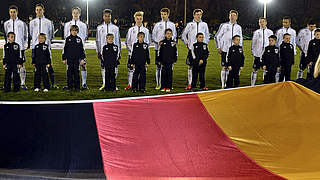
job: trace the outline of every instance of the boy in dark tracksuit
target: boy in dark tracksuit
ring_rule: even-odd
[[[232,38],[234,46],[233,44],[229,49],[227,57],[227,64],[229,73],[228,76],[226,86],[226,88],[240,87],[239,86],[240,81],[239,76],[240,72],[242,69],[244,65],[244,60],[245,58],[243,54],[243,50],[241,46],[239,45],[240,41],[240,36],[238,35],[236,35]]]
[[[132,85],[133,92],[137,92],[138,88],[139,90],[139,91],[144,93],[145,91],[146,77],[146,66],[150,65],[150,61],[149,50],[148,44],[144,42],[145,35],[143,32],[139,32],[137,36],[138,36],[138,42],[133,45],[133,49],[132,54],[130,61],[131,67],[134,67],[133,82],[133,87]]]
[[[114,44],[114,35],[112,34],[107,34],[106,39],[107,37],[107,43],[103,48],[102,56],[103,56],[102,60],[104,60],[102,62],[105,69],[105,91],[116,91],[116,85],[115,72],[115,68],[118,64],[118,50],[119,52],[118,46]]]
[[[320,30],[318,29],[316,29],[315,32],[315,38],[309,42],[308,50],[307,55],[307,61],[309,68],[308,67],[307,79],[313,79],[314,77],[314,71],[315,65],[319,56],[320,52]]]
[[[51,63],[51,58],[49,50],[49,46],[46,44],[45,43],[46,39],[46,35],[42,33],[40,33],[38,38],[39,40],[39,44],[36,45],[34,49],[34,55],[32,58],[32,64],[35,68],[34,83],[34,91],[38,92],[39,90],[40,92],[41,84],[41,80],[42,78],[44,88],[44,92],[47,92],[50,86],[49,82],[49,78],[47,70],[48,66],[49,68]]]
[[[68,37],[67,37],[65,41],[65,45],[62,58],[63,59],[63,63],[66,64],[67,62],[67,76],[68,88],[71,93],[74,87],[76,91],[80,91],[80,74],[79,67],[85,63],[85,58],[86,58],[81,38],[76,34],[80,31],[79,30],[78,26],[74,25],[72,25],[70,29],[71,33],[72,34]]]
[[[203,43],[204,37],[203,33],[199,33],[196,35],[197,41],[197,42],[193,44],[193,47],[191,52],[192,56],[191,62],[190,62],[192,66],[192,78],[191,89],[194,90],[195,90],[197,84],[198,78],[199,75],[200,86],[200,89],[203,90],[208,90],[208,88],[206,88],[205,81],[205,73],[207,61],[208,55],[209,57],[209,52],[208,45],[205,43]]]
[[[283,41],[281,45],[280,46],[280,75],[279,82],[285,81],[290,81],[291,73],[291,68],[294,63],[294,47],[291,43],[290,45],[291,35],[287,33],[283,35]]]
[[[20,50],[19,44],[14,42],[15,40],[15,33],[11,32],[9,32],[7,36],[7,41],[9,42],[5,44],[3,52],[4,52],[3,57],[3,67],[5,70],[4,90],[4,92],[10,92],[11,90],[11,76],[13,75],[14,92],[18,92],[20,89],[20,77],[18,73],[18,69],[22,67],[23,62]]]
[[[165,92],[170,92],[172,88],[172,77],[173,71],[172,73],[173,64],[176,64],[177,58],[177,50],[176,43],[172,38],[172,30],[170,29],[166,29],[165,32],[165,39],[160,42],[160,48],[158,52],[159,56],[158,57],[158,65],[161,65],[161,84],[162,92],[167,91]]]
[[[266,74],[264,78],[264,84],[273,83],[277,82],[275,78],[276,72],[280,70],[279,49],[279,48],[275,46],[276,40],[277,42],[277,38],[275,35],[271,35],[269,38],[269,46],[265,47],[264,54],[263,52],[262,58],[263,70],[266,70]]]

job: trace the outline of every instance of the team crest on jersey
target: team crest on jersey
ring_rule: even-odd
[[[106,50],[108,50],[108,47],[106,47]]]
[[[177,44],[175,42],[171,42],[171,46],[173,47]]]
[[[243,53],[243,51],[241,47],[239,50],[240,53]]]
[[[78,44],[82,41],[80,39],[76,39],[76,41]]]
[[[207,48],[207,46],[205,45],[203,45],[203,50],[206,50]]]
[[[270,50],[266,51],[269,53],[270,53]]]
[[[19,46],[17,45],[15,45],[13,46],[14,50],[18,50]]]
[[[114,51],[117,51],[118,48],[115,46],[113,48]]]
[[[278,54],[279,52],[279,50],[277,49],[275,49],[275,53]]]
[[[145,43],[143,46],[144,49],[147,49],[147,45]]]
[[[159,26],[159,29],[162,30],[163,28],[163,26]]]
[[[43,46],[43,51],[47,50],[47,46]]]
[[[316,44],[317,43],[313,43],[314,47]]]
[[[293,46],[291,45],[290,44],[290,48],[293,49]]]
[[[226,30],[229,31],[230,31],[230,27],[227,27]]]

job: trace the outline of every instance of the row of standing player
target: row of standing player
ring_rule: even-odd
[[[230,22],[221,25],[215,37],[215,41],[222,60],[222,67],[221,76],[222,86],[224,89],[227,79],[228,70],[226,65],[227,61],[227,53],[232,44],[232,39],[234,35],[240,35],[240,45],[242,45],[242,31],[241,26],[237,24],[238,12],[232,9],[229,14]],[[209,44],[209,33],[207,24],[201,20],[203,12],[199,9],[196,9],[193,14],[194,18],[192,22],[188,23],[182,34],[182,39],[189,50],[187,61],[189,66],[188,75],[188,87],[185,89],[190,89],[192,82],[192,67],[190,64],[191,51],[196,40],[196,35],[203,32],[204,38],[204,43]],[[53,37],[53,27],[52,22],[44,17],[44,6],[41,4],[36,4],[36,12],[37,18],[30,22],[30,31],[33,42],[32,47],[34,48],[38,41],[38,37],[39,33],[44,33],[47,37],[46,43],[50,48],[50,43]],[[105,35],[109,33],[113,34],[115,38],[115,44],[119,47],[121,47],[119,28],[115,25],[111,23],[112,10],[105,10],[103,15],[104,23],[97,28],[97,35],[96,39],[98,58],[102,60],[102,47],[106,44]],[[11,6],[9,12],[11,19],[5,23],[5,32],[15,32],[17,36],[17,42],[20,46],[24,55],[24,50],[22,45],[26,41],[27,35],[27,28],[23,22],[17,18],[18,10],[15,6]],[[160,12],[162,21],[158,22],[152,32],[152,39],[155,43],[156,55],[159,48],[160,41],[164,39],[165,29],[171,29],[173,32],[173,38],[175,41],[177,37],[174,23],[169,21],[170,10],[164,7]],[[132,51],[132,46],[137,40],[137,32],[144,32],[146,37],[144,41],[148,44],[150,44],[149,30],[143,26],[143,12],[137,12],[134,17],[136,22],[135,26],[129,29],[126,40],[126,44],[128,49],[130,58]],[[261,48],[255,48],[262,44],[263,50],[268,44],[267,40],[270,30],[260,24],[261,28],[254,33],[259,35],[254,37],[252,47],[252,51],[255,57],[255,62],[259,59],[261,60],[262,53],[255,55],[255,51]],[[84,41],[87,36],[87,26],[79,20],[81,13],[80,8],[73,8],[72,12],[73,20],[65,24],[65,36],[67,37],[70,33],[69,29],[71,25],[77,25],[79,28],[79,36]],[[295,31],[290,26],[290,18],[284,18],[283,23],[284,27],[276,32],[279,41],[285,32],[291,34],[291,41],[295,49]],[[156,89],[160,89],[161,85],[161,66],[157,65],[156,76],[157,85]],[[82,83],[82,87],[86,90],[86,68],[84,63],[81,67]],[[129,67],[128,78],[128,85],[126,89],[131,89],[132,83],[132,79],[134,70]],[[254,63],[252,78],[252,85],[254,85],[259,67]],[[21,85],[24,87],[25,77],[25,67],[20,68]],[[49,76],[53,87],[55,86],[52,66],[49,67]],[[301,36],[301,42],[306,43],[307,32]],[[102,70],[103,82],[106,77],[103,66]],[[305,51],[303,43],[300,47],[298,43],[298,47]],[[103,85],[100,89],[104,89],[104,81]],[[117,68],[115,68],[116,75],[117,77]],[[258,32],[262,30],[262,35]],[[120,59],[120,50],[118,56]],[[301,74],[302,69],[298,72]],[[15,30],[15,23],[17,28]],[[259,22],[263,20],[261,18]],[[25,60],[25,55],[23,59]],[[265,23],[266,26],[266,18]],[[157,56],[156,63],[157,64]]]

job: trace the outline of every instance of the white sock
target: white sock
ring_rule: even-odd
[[[257,77],[257,72],[255,71],[254,70],[251,74],[251,86],[255,86],[256,81]]]
[[[83,70],[82,68],[81,72],[82,80],[82,85],[83,87],[86,83],[87,77],[87,70]]]
[[[263,81],[265,77],[267,72],[265,69],[263,72]]]
[[[297,73],[297,79],[302,78],[303,78],[303,75],[304,71],[300,69],[299,70]]]
[[[221,83],[222,89],[225,88],[226,82],[226,74],[227,74],[226,70],[221,70]]]
[[[128,83],[132,88],[132,83],[134,70],[129,70],[128,75]]]
[[[103,67],[101,70],[102,75],[103,85],[105,85],[105,69]]]
[[[21,85],[25,85],[26,74],[26,70],[25,67],[21,67],[20,70],[19,74],[20,74]]]
[[[191,85],[192,81],[192,69],[188,69],[188,85]]]
[[[275,77],[277,84],[279,82],[280,74],[279,70],[278,72],[277,70]]]
[[[158,68],[157,66],[156,71],[156,80],[157,86],[160,86],[161,84],[161,68]]]
[[[115,79],[117,79],[118,75],[118,67],[115,67]]]

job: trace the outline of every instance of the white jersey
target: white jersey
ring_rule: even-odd
[[[121,49],[121,44],[119,27],[115,25],[112,23],[106,24],[104,21],[104,23],[100,25],[97,27],[96,38],[96,52],[101,54],[102,55],[103,50],[102,50],[105,45],[107,44],[106,37],[107,34],[113,34],[114,36],[114,44],[118,46],[119,51],[118,52],[118,57],[119,57]]]
[[[223,52],[228,52],[229,48],[233,45],[233,41],[232,40],[233,36],[238,35],[240,36],[240,46],[243,46],[243,42],[242,27],[238,24],[234,24],[230,22],[228,22],[220,25],[219,29],[214,37],[217,49],[219,49],[221,48]]]
[[[139,27],[139,26],[136,25],[132,27],[128,30],[128,32],[126,36],[126,41],[125,41],[130,57],[133,49],[133,44],[137,42],[138,40],[137,35],[139,32],[143,32],[145,35],[144,42],[150,45],[151,41],[150,42],[150,37],[149,30],[145,27],[143,25]]]
[[[273,31],[267,28],[265,29],[261,28],[257,30],[256,30],[253,35],[251,47],[252,53],[254,57],[258,57],[261,58],[263,54],[265,47],[269,46],[269,38],[272,34],[273,36]]]
[[[74,20],[74,19],[70,21],[66,23],[65,22],[64,31],[64,39],[65,39],[69,36],[70,36],[71,32],[70,34],[70,29],[72,25],[77,25],[79,27],[79,31],[77,35],[78,36],[82,39],[83,44],[84,44],[86,39],[87,39],[88,35],[88,28],[86,24],[79,20]]]
[[[165,30],[167,29],[171,29],[172,31],[172,39],[176,41],[177,37],[177,33],[175,24],[173,22],[169,21],[163,21],[163,20],[159,22],[155,24],[155,25],[152,32],[152,41],[155,42],[155,50],[158,50],[159,48],[159,47],[158,43],[163,40],[165,39]]]
[[[204,43],[209,44],[210,36],[208,27],[207,23],[203,22],[204,21],[197,22],[193,20],[192,22],[189,22],[183,31],[182,35],[182,39],[184,43],[188,45],[189,50],[192,50],[193,46],[193,44],[197,42],[196,37],[197,34],[199,33],[203,33],[204,37]]]
[[[38,39],[38,35],[41,33],[47,34],[46,35],[46,41],[45,43],[51,47],[51,42],[54,37],[54,27],[53,22],[43,16],[42,18],[36,18],[31,21],[29,26],[30,32],[30,34],[32,38],[32,48],[33,50],[38,43],[39,43]]]
[[[290,27],[288,28],[281,27],[283,28],[279,29],[276,33],[277,39],[277,44],[276,42],[277,47],[281,47],[280,46],[282,43],[283,39],[283,35],[287,33],[291,35],[291,38],[290,43],[293,45],[294,49],[294,55],[296,55],[296,31]]]
[[[314,40],[314,35],[315,29],[312,31],[311,31],[307,28],[303,28],[305,29],[300,30],[297,37],[296,42],[297,46],[304,52],[305,56],[307,56],[308,47],[309,43],[313,38]]]
[[[15,34],[15,42],[20,45],[20,50],[25,50],[25,45],[27,41],[28,35],[28,29],[26,23],[17,18],[15,19],[11,19],[7,20],[4,24],[4,30],[5,36],[10,32],[14,32]]]

